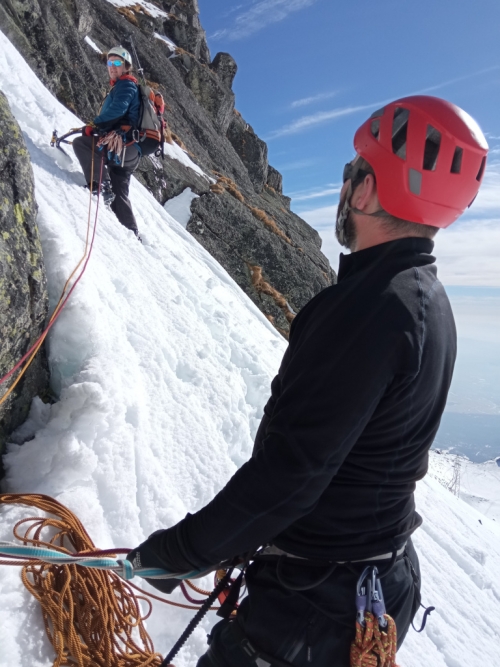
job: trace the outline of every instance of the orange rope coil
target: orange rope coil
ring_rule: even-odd
[[[112,572],[86,568],[75,565],[51,565],[34,560],[16,562],[23,567],[21,577],[25,586],[40,604],[47,636],[57,654],[52,667],[160,667],[163,657],[156,651],[143,623],[151,615],[152,605],[147,596],[162,602],[186,609],[198,610],[198,607],[176,603],[146,592]],[[0,494],[0,504],[17,504],[35,507],[52,516],[25,518],[16,523],[13,530],[15,537],[27,545],[50,548],[65,553],[96,552],[96,547],[79,519],[65,506],[48,496],[35,494]],[[138,600],[144,601],[148,606],[147,614],[143,615]],[[46,542],[42,537],[42,532],[48,529],[53,536]],[[0,560],[1,565],[14,563]]]
[[[351,643],[350,658],[350,667],[397,667],[396,662],[397,640],[397,631],[395,621],[388,615],[384,615],[388,623],[386,631],[381,631],[377,620],[372,613],[365,612],[365,627],[362,627],[359,622],[356,622],[356,633],[355,640]]]

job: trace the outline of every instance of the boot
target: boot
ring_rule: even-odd
[[[115,199],[115,195],[112,189],[111,181],[107,180],[102,182],[101,189],[101,193],[104,204],[109,208]]]

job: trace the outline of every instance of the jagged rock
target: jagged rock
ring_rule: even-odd
[[[45,84],[68,108],[79,113],[85,120],[93,117],[105,94],[105,81],[98,77],[92,64],[92,57],[83,39],[93,24],[95,15],[87,0],[10,0],[0,5],[0,28],[21,52],[30,65]],[[78,105],[74,102],[78,98]]]
[[[149,156],[141,162],[141,171],[136,174],[138,180],[144,184],[154,195],[159,201],[164,202],[179,195],[188,187],[195,193],[199,195],[204,194],[209,192],[209,181],[205,178],[183,164],[176,160],[166,157],[164,162],[154,156]],[[168,168],[168,180],[165,176],[165,169]]]
[[[199,8],[197,0],[179,0],[172,2],[164,0],[161,6],[170,14],[169,19],[164,22],[164,26],[165,34],[177,44],[178,46],[192,54],[203,63],[210,63],[210,54],[206,39],[206,34],[201,25],[199,18]]]
[[[283,185],[283,179],[282,174],[270,165],[268,167],[267,180],[266,184],[274,190],[277,194],[282,195],[283,193],[282,189]]]
[[[36,220],[37,208],[34,192],[34,179],[28,152],[20,128],[11,113],[6,97],[0,91],[0,378],[10,371],[33,344],[42,331],[47,314],[48,304],[44,263]],[[0,408],[0,453],[8,435],[26,419],[32,398],[46,389],[48,381],[45,356],[42,349],[7,400]],[[1,396],[16,378],[16,374],[1,386]]]
[[[232,89],[232,85],[237,72],[237,64],[230,54],[222,52],[218,52],[210,65],[210,67],[218,76],[222,82],[227,88]]]
[[[184,81],[198,101],[210,115],[218,131],[222,134],[226,132],[230,124],[234,108],[235,96],[231,89],[226,87],[215,73],[206,65],[201,63],[189,54],[182,54],[170,60],[177,68]]]
[[[257,193],[261,192],[268,176],[268,151],[266,143],[259,138],[255,133],[252,127],[246,123],[239,113],[235,112],[233,116],[227,132],[227,137],[233,146],[248,171],[249,176]]]
[[[253,213],[260,211],[249,201],[240,201],[226,190],[223,194],[209,194],[193,200],[191,207],[192,216],[186,228],[222,265],[241,287],[268,317],[272,318],[278,328],[286,332],[289,327],[288,313],[296,313],[317,293],[335,281],[335,277],[326,259],[320,251],[321,241],[317,232],[307,225],[297,216],[280,210],[278,205],[270,206],[272,196],[268,194],[268,209],[273,208],[275,227],[266,224]],[[267,283],[286,300],[288,306],[284,311],[277,303],[276,298],[262,293],[254,284],[251,267],[260,267]],[[279,231],[289,239],[285,242]]]

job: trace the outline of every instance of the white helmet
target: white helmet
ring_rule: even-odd
[[[131,65],[133,65],[132,58],[129,52],[121,46],[116,46],[111,48],[108,52],[108,57],[111,55],[115,55],[119,57]]]

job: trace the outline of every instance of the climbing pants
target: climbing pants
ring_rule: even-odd
[[[249,594],[242,602],[235,619],[220,621],[213,629],[209,638],[209,649],[198,661],[197,667],[283,667],[290,664],[299,667],[349,667],[350,646],[355,636],[355,596],[357,579],[368,562],[352,564],[348,567],[340,564],[325,581],[307,590],[300,591],[292,589],[313,584],[327,569],[323,566],[313,566],[287,557],[286,562],[255,561],[248,569],[246,579]],[[420,603],[420,576],[418,558],[410,540],[405,551],[382,580],[387,611],[395,620],[398,633],[398,649],[402,643]],[[384,576],[384,564],[387,570],[388,561],[373,561]]]
[[[132,144],[126,148],[123,167],[108,160],[105,146],[101,151],[94,147],[95,156],[94,167],[94,181],[99,181],[100,161],[104,159],[104,164],[102,180],[110,180],[115,197],[111,207],[121,224],[138,234],[138,228],[128,195],[131,176],[138,166],[140,159],[140,154],[136,145]],[[82,168],[86,181],[90,184],[91,176],[92,154],[92,137],[82,136],[76,138],[73,142],[73,148]],[[94,138],[95,145],[98,138]]]

